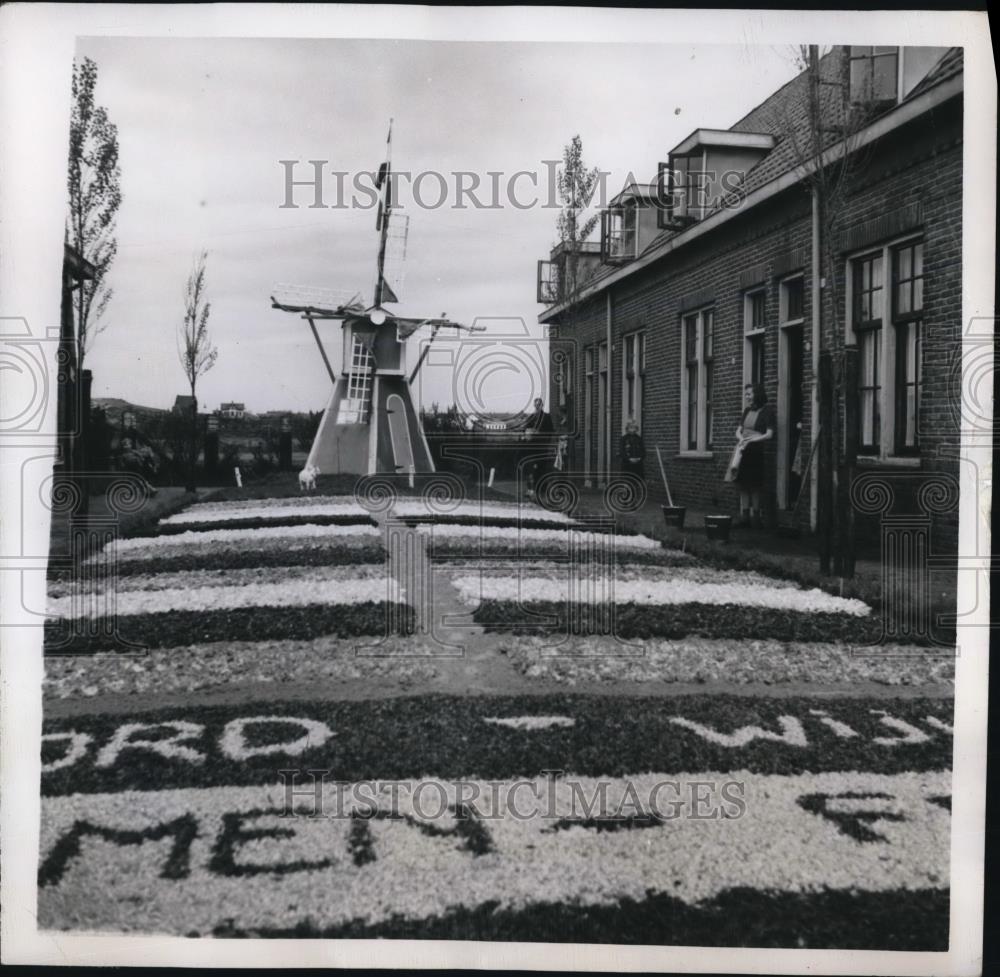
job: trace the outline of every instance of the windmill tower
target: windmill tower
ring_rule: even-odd
[[[379,169],[376,184],[380,197],[376,227],[380,237],[372,303],[366,307],[360,293],[276,285],[271,307],[296,314],[308,321],[333,387],[307,461],[325,474],[428,473],[435,469],[410,388],[423,362],[429,343],[408,377],[406,363],[406,339],[421,327],[431,327],[431,343],[441,328],[481,332],[482,327],[468,327],[441,317],[399,317],[386,310],[383,304],[399,302],[388,279],[392,277],[398,290],[408,233],[408,217],[394,211],[390,162],[392,128],[390,123],[386,159]],[[337,375],[315,325],[320,320],[340,320],[342,335],[341,370]]]

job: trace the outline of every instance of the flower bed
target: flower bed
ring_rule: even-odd
[[[160,554],[115,561],[113,567],[114,577],[121,579],[129,576],[204,570],[207,565],[226,570],[268,568],[349,566],[362,568],[372,564],[384,571],[386,553],[380,541],[356,540],[346,537],[335,543],[321,542],[310,545],[296,545],[285,548],[276,546],[248,549],[230,549],[213,552],[210,546],[204,551],[194,547],[177,550],[167,550]]]
[[[680,580],[692,583],[738,584],[775,589],[797,589],[795,582],[766,577],[751,572],[721,571],[699,565],[693,559],[683,559],[676,562],[653,565],[618,562],[614,564],[613,579],[616,586],[621,582],[653,583]],[[484,563],[481,567],[450,567],[452,580],[471,575],[485,579],[512,577],[525,581],[537,577],[544,578],[548,582],[568,579],[571,565],[564,561],[526,559],[518,561],[500,561]]]
[[[213,567],[161,572],[149,572],[149,567],[144,564],[139,567],[140,572],[120,577],[116,574],[106,579],[86,582],[86,592],[104,592],[155,591],[193,588],[226,587],[243,587],[253,585],[297,581],[351,582],[386,578],[386,569],[383,563],[373,563],[369,565],[272,566],[258,565],[242,568]],[[69,597],[77,592],[76,584],[68,579],[49,582],[48,593],[50,598]]]
[[[850,614],[822,612],[780,611],[769,607],[694,603],[659,606],[649,604],[619,603],[614,606],[613,633],[623,638],[684,638],[689,636],[744,639],[774,639],[782,641],[834,641],[864,646],[877,644],[881,637],[881,621],[873,615],[861,616]],[[492,633],[514,630],[521,634],[582,634],[599,633],[607,617],[603,609],[585,605],[567,605],[567,601],[533,601],[527,606],[516,601],[483,600],[473,613],[473,621]]]
[[[257,498],[222,501],[199,502],[186,508],[181,514],[187,514],[246,511],[250,510],[297,509],[304,508],[353,507],[366,514],[370,511],[361,507],[356,497],[352,495],[318,495],[308,494],[295,497],[265,498]]]
[[[199,521],[190,520],[180,523],[160,523],[157,529],[158,535],[165,536],[219,530],[221,526],[233,530],[251,530],[269,527],[334,526],[360,527],[376,525],[368,513],[345,510],[338,512],[322,512],[307,514],[283,513],[279,509],[273,514],[246,516],[235,513],[222,517]]]
[[[514,503],[509,504],[465,502],[452,506],[442,506],[439,510],[421,500],[396,502],[392,512],[395,517],[414,521],[430,521],[438,525],[521,526],[527,528],[544,528],[554,526],[576,526],[578,522],[561,512],[551,511],[538,506],[521,505]]]
[[[178,611],[201,612],[258,607],[294,607],[327,603],[342,605],[360,604],[383,600],[400,589],[395,582],[383,576],[362,580],[334,580],[305,576],[289,579],[281,577],[270,582],[239,582],[234,585],[226,583],[214,586],[178,586],[144,590],[129,589],[115,593],[115,607],[119,618]],[[52,618],[95,617],[105,613],[107,602],[105,593],[95,592],[88,596],[73,595],[49,598],[48,616]]]
[[[243,684],[266,686],[319,684],[324,687],[362,680],[392,682],[405,689],[410,684],[433,679],[438,673],[438,664],[433,658],[441,649],[416,637],[391,637],[378,644],[371,655],[358,654],[358,639],[326,636],[309,640],[277,639],[188,644],[151,650],[141,656],[113,654],[82,657],[47,656],[42,694],[48,699],[87,698],[105,694],[124,695],[173,694],[228,688]]]
[[[150,648],[165,648],[192,644],[228,641],[309,640],[323,636],[381,635],[385,633],[392,622],[398,622],[398,633],[407,634],[413,630],[413,609],[403,604],[394,605],[370,600],[364,603],[342,604],[299,604],[287,606],[248,606],[211,610],[176,610],[134,614],[118,620],[118,633],[121,639]],[[109,650],[109,639],[102,635],[88,633],[89,619],[60,618],[46,622],[45,652],[66,655],[89,655]]]
[[[336,542],[346,546],[356,539],[368,542],[381,541],[382,533],[374,526],[349,526],[308,524],[296,526],[274,526],[255,528],[233,528],[213,529],[202,532],[187,531],[174,535],[126,538],[115,541],[115,552],[119,557],[126,553],[130,560],[161,557],[169,552],[180,552],[186,547],[203,546],[206,552],[215,552],[229,548],[237,549],[258,548],[266,544],[282,547],[293,545],[319,545]],[[94,562],[102,557],[98,554],[89,558],[86,562]]]
[[[669,556],[655,541],[643,536],[571,531],[569,527],[559,528],[478,527],[458,525],[419,526],[416,531],[432,535],[432,556],[440,559],[475,558],[480,555],[491,556],[525,557],[536,560],[541,557],[587,559],[594,553],[609,553],[612,559],[621,559],[626,553],[628,560],[636,562],[677,562],[686,558]]]
[[[830,642],[809,643],[739,638],[715,639],[692,637],[676,640],[648,639],[637,645],[624,645],[610,638],[573,637],[555,646],[541,638],[525,636],[504,646],[502,651],[522,674],[531,679],[555,681],[568,686],[594,682],[730,683],[752,685],[786,685],[792,683],[825,687],[868,682],[888,686],[950,686],[954,681],[955,657],[905,645],[882,645],[867,651]]]
[[[802,613],[831,613],[863,617],[871,611],[862,601],[839,598],[817,589],[806,591],[791,587],[769,587],[756,580],[733,580],[726,583],[679,579],[659,580],[620,580],[602,575],[589,575],[574,578],[572,592],[567,580],[556,580],[546,577],[491,577],[486,584],[476,576],[460,577],[452,581],[465,603],[475,606],[482,600],[484,593],[491,602],[556,603],[579,599],[582,594],[590,602],[653,606],[658,608],[671,605],[699,604],[769,609]]]

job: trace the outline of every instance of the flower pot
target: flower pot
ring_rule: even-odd
[[[706,515],[705,520],[706,535],[708,539],[723,542],[728,542],[732,523],[732,517],[727,515]]]
[[[669,527],[683,528],[686,514],[686,507],[680,506],[673,506],[663,505],[661,507],[666,525]]]

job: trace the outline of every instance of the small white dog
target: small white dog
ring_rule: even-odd
[[[317,466],[307,464],[298,476],[300,491],[314,491],[316,487],[316,476],[321,473]]]

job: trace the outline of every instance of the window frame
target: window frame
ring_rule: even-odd
[[[624,334],[622,342],[622,368],[621,421],[623,434],[629,417],[634,417],[641,433],[643,429],[646,330],[640,329]],[[629,399],[633,401],[633,410],[629,410]],[[632,386],[632,397],[628,393],[631,380]]]
[[[562,299],[560,262],[540,258],[537,263],[536,290],[536,302],[548,306],[556,304]],[[544,270],[547,266],[548,276],[544,275]]]
[[[601,262],[612,264],[631,260],[638,256],[638,207],[635,201],[613,207],[609,207],[601,211]],[[615,241],[618,246],[612,246]]]
[[[919,437],[920,393],[923,381],[922,376],[923,334],[919,338],[917,347],[916,372],[915,445],[900,451],[897,430],[898,413],[897,326],[912,322],[925,323],[926,298],[923,292],[919,315],[908,314],[898,319],[895,314],[896,296],[895,270],[897,253],[906,247],[919,244],[925,251],[926,245],[923,233],[918,230],[857,251],[845,256],[846,308],[845,343],[857,345],[859,358],[859,394],[863,388],[861,336],[867,332],[878,332],[876,346],[878,391],[879,436],[876,444],[863,445],[859,430],[859,457],[871,461],[875,460],[885,462],[919,459],[921,451]],[[855,269],[859,262],[875,256],[882,258],[882,301],[880,318],[857,322],[858,308]],[[926,288],[926,255],[922,254],[921,290]],[[859,424],[863,427],[864,419],[859,417]]]
[[[766,334],[768,290],[766,285],[747,289],[743,294],[743,385],[756,382],[764,384],[764,377],[766,357]],[[763,310],[762,315],[763,324],[754,328],[754,318],[755,302],[758,298],[762,299]],[[754,364],[758,359],[760,367],[760,379],[754,380]]]
[[[694,457],[712,456],[713,450],[713,404],[717,335],[715,303],[688,310],[680,316],[681,408],[679,452],[681,456]],[[693,344],[689,339],[689,329],[694,325]],[[695,415],[692,423],[692,407]],[[711,345],[707,342],[711,336]],[[694,345],[694,357],[691,349]]]
[[[805,276],[803,272],[797,272],[780,280],[779,285],[779,325],[783,326],[803,324],[805,320]],[[802,315],[793,317],[789,315],[789,286],[801,282],[802,290]]]
[[[902,51],[900,47],[882,46],[851,46],[848,52],[848,96],[851,105],[857,106],[898,104],[900,99],[901,83]],[[874,87],[876,61],[882,59],[887,60],[891,58],[896,62],[892,75],[893,81],[893,94],[875,98]],[[863,97],[855,97],[854,76],[854,63],[867,63],[867,70],[865,76],[868,90]],[[867,53],[855,53],[863,50]],[[882,47],[882,51],[876,49]]]
[[[893,454],[899,457],[920,456],[919,410],[922,381],[922,355],[924,323],[924,239],[911,238],[896,244],[889,249],[891,268],[890,318],[894,351],[893,365]],[[913,444],[906,444],[907,393],[910,386],[914,388]],[[910,277],[902,280],[899,275],[899,255],[906,250],[912,250]],[[910,287],[910,309],[904,313],[899,311],[897,304],[899,296],[898,287],[904,282]],[[907,349],[912,335],[914,342],[914,377],[912,382],[907,379],[908,367]],[[920,274],[916,274],[917,248],[920,253]],[[919,307],[916,307],[917,282],[919,282]]]

